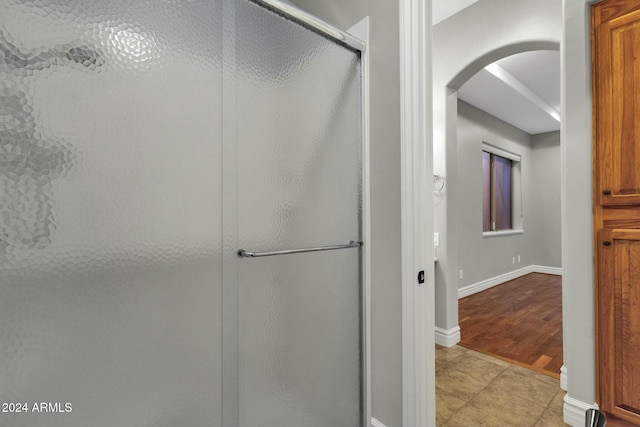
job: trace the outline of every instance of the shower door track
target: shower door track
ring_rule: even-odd
[[[286,17],[291,20],[300,24],[340,44],[360,52],[364,52],[366,47],[364,42],[345,32],[320,19],[289,3],[286,3],[280,0],[249,0],[254,3],[266,8]]]

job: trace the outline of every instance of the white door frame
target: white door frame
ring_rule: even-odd
[[[433,203],[431,177],[433,171],[432,158],[432,89],[431,66],[431,0],[400,0],[401,150],[402,287],[403,407],[403,427],[425,427],[435,425],[435,332],[434,309],[434,248],[429,239],[433,234]],[[425,284],[418,284],[419,271],[424,271]]]

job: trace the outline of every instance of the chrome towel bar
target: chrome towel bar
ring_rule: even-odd
[[[282,255],[300,253],[322,251],[334,250],[341,249],[354,248],[362,246],[362,242],[355,241],[351,241],[347,244],[337,245],[307,248],[286,250],[273,251],[263,252],[248,252],[243,249],[238,250],[237,253],[239,257],[248,258],[264,257],[269,256]]]

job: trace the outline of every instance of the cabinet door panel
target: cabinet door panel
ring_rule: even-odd
[[[596,163],[599,180],[599,202],[603,205],[619,205],[640,204],[640,126],[640,58],[638,50],[640,43],[640,9],[623,16],[604,22],[598,22],[598,17],[594,18],[595,43],[594,50],[596,85],[595,95],[596,101],[594,112],[596,120]]]
[[[601,242],[612,242],[609,246],[601,246],[599,265],[601,273],[598,290],[599,326],[599,372],[602,409],[630,422],[640,423],[640,360],[637,356],[640,352],[640,278],[640,230],[615,230],[600,232]]]

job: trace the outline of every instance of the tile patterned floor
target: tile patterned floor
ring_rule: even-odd
[[[559,388],[559,380],[459,346],[448,348],[436,346],[436,423],[440,427],[565,427],[562,417],[564,392]]]

